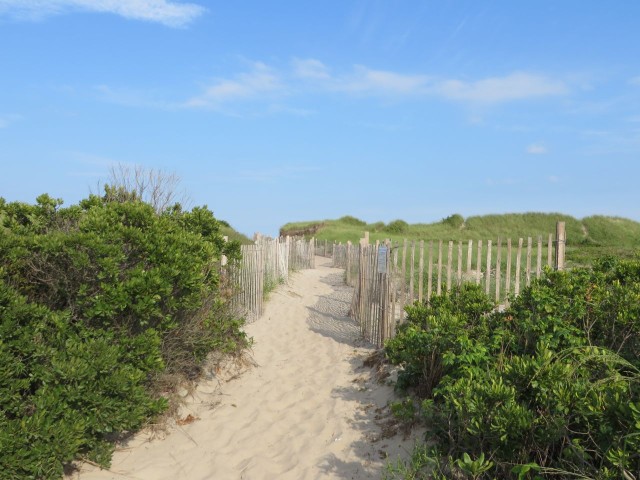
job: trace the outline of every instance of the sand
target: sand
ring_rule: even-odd
[[[256,364],[240,375],[233,375],[229,370],[213,372],[189,395],[176,423],[162,439],[149,432],[142,432],[118,447],[109,471],[85,464],[70,477],[81,480],[128,479],[250,479],[377,479],[382,477],[385,461],[408,456],[420,431],[406,438],[400,433],[392,437],[394,421],[385,407],[395,396],[388,380],[377,380],[374,369],[363,366],[363,360],[375,350],[360,339],[358,328],[354,321],[346,317],[351,297],[351,288],[344,286],[342,270],[330,267],[331,260],[317,256],[316,269],[300,271],[271,294],[262,317],[245,328],[254,341],[252,356]]]

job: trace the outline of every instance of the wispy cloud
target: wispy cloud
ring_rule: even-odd
[[[262,98],[267,94],[274,94],[283,89],[283,86],[279,77],[275,71],[261,62],[257,62],[253,66],[252,70],[247,73],[240,74],[231,79],[220,79],[216,81],[211,85],[206,87],[204,92],[186,101],[183,106],[193,108],[216,108],[226,103],[230,102],[255,98]]]
[[[167,0],[0,0],[0,15],[8,15],[14,18],[29,20],[39,20],[50,16],[80,11],[116,14],[128,19],[159,23],[171,27],[184,27],[200,16],[207,10],[203,7],[193,3],[183,3]]]
[[[629,80],[629,84],[630,84],[634,86],[640,86],[640,76],[635,76],[637,77],[634,77]]]
[[[353,73],[344,77],[335,80],[334,85],[337,90],[360,94],[409,95],[424,93],[429,77],[425,75],[419,75],[405,74],[388,71],[371,69],[360,65],[356,65]]]
[[[562,95],[570,92],[567,84],[561,80],[525,72],[514,72],[504,76],[499,76],[470,81],[443,78],[425,73],[406,73],[371,68],[361,65],[355,65],[350,72],[332,75],[328,66],[316,59],[295,59],[294,64],[294,74],[299,78],[317,80],[326,90],[339,91],[360,95],[409,96],[436,97],[457,101],[478,104],[491,104],[526,99]]]
[[[539,97],[553,96],[566,94],[569,90],[566,84],[562,81],[523,72],[516,72],[500,77],[494,77],[468,82],[457,80],[442,80],[435,85],[433,91],[446,98],[463,101],[488,104]]]
[[[149,93],[132,92],[105,86],[95,87],[104,100],[134,106],[174,109],[208,109],[231,115],[258,115],[264,113],[290,113],[298,115],[306,115],[313,112],[290,105],[282,106],[281,98],[295,99],[311,95],[348,95],[360,98],[380,98],[393,101],[441,99],[482,106],[517,100],[538,98],[568,93],[569,89],[563,81],[539,75],[517,72],[501,77],[494,77],[473,81],[446,79],[424,73],[409,73],[380,69],[359,65],[334,73],[331,68],[319,60],[312,58],[301,59],[295,58],[285,67],[279,68],[260,62],[251,63],[248,71],[215,79],[203,86],[201,92],[181,101],[157,101],[149,97]]]
[[[301,80],[314,80],[320,88],[329,91],[339,91],[362,95],[406,95],[423,93],[429,77],[425,75],[418,75],[406,74],[389,71],[372,69],[362,65],[355,65],[351,71],[336,75],[332,75],[329,67],[317,59],[295,59],[292,63],[292,72],[294,77]]]
[[[546,154],[548,153],[548,149],[544,144],[540,143],[535,143],[527,146],[526,151],[528,154],[537,155],[541,155]]]
[[[560,178],[558,176],[552,175],[548,177],[548,181],[551,183],[558,183],[560,182]]]
[[[329,79],[330,76],[328,67],[318,60],[314,59],[299,59],[295,58],[292,63],[293,71],[294,75],[301,78],[316,79]]]

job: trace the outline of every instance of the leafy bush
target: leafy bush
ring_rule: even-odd
[[[409,224],[403,220],[398,219],[393,221],[392,221],[386,226],[385,231],[389,233],[397,234],[401,234],[406,232],[409,228]]]
[[[407,322],[400,326],[398,334],[386,343],[386,353],[392,363],[401,364],[405,368],[398,374],[398,385],[402,390],[413,386],[421,397],[430,397],[433,389],[449,371],[444,361],[444,355],[453,352],[459,352],[468,347],[473,340],[469,335],[472,331],[469,324],[471,322],[479,329],[482,317],[493,308],[493,304],[483,292],[479,286],[474,284],[463,284],[450,295],[434,296],[429,303],[417,303],[407,307]],[[474,336],[479,334],[475,331]]]
[[[385,226],[384,222],[380,221],[374,223],[369,225],[368,228],[374,232],[380,232],[385,231],[386,226]]]
[[[167,406],[163,398],[154,399],[143,386],[147,374],[161,370],[163,363],[159,350],[160,338],[153,329],[135,338],[119,338],[112,330],[90,329],[80,323],[74,323],[66,313],[58,313],[31,303],[0,280],[0,402],[3,413],[0,417],[0,468],[5,478],[52,478],[61,476],[64,462],[68,462],[78,455],[83,455],[104,465],[108,464],[112,448],[108,441],[115,432],[126,432],[139,428],[146,419],[162,411]]]
[[[224,254],[232,261],[240,257],[238,242],[223,242],[219,223],[205,206],[183,211],[179,205],[157,212],[149,205],[123,193],[116,202],[112,196],[92,196],[69,208],[61,208],[61,201],[42,194],[35,205],[0,202],[0,411],[0,471],[14,472],[17,478],[50,478],[59,475],[63,463],[84,455],[105,466],[110,458],[109,440],[121,433],[136,429],[168,405],[159,395],[176,387],[175,381],[198,377],[203,359],[213,350],[229,353],[237,352],[249,344],[241,328],[243,321],[230,311],[226,285],[221,285],[219,257]]]
[[[610,258],[600,261],[592,270],[580,269],[569,272],[547,272],[545,277],[528,288],[503,312],[490,312],[490,303],[474,285],[434,299],[431,304],[408,306],[408,321],[399,327],[398,335],[386,343],[386,351],[391,361],[405,366],[397,381],[400,387],[413,389],[422,398],[421,413],[439,443],[435,450],[417,452],[411,474],[428,476],[438,472],[448,477],[481,478],[529,478],[538,472],[593,478],[627,478],[640,471],[640,349],[640,261],[618,261]],[[483,472],[481,466],[480,458],[491,459],[492,464]],[[410,477],[405,465],[403,476]],[[391,472],[403,472],[400,467]]]
[[[454,214],[447,217],[442,220],[442,223],[449,226],[453,228],[460,229],[464,224],[464,218],[462,215],[458,214]]]

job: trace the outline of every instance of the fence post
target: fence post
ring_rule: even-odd
[[[351,261],[350,263],[351,257],[351,241],[347,241],[347,248],[346,269],[346,281],[347,285],[351,285]]]
[[[365,276],[367,265],[365,265],[365,249],[368,245],[368,235],[365,231],[365,237],[359,240],[359,267],[358,290],[358,319],[361,328],[361,332],[364,333],[363,324],[364,326],[364,314],[365,301],[364,303]]]
[[[402,310],[404,307],[407,303],[408,296],[407,294],[406,267],[407,260],[408,240],[405,238],[403,241],[403,248],[402,271],[401,283],[402,293]]]
[[[565,253],[566,237],[565,222],[558,221],[556,224],[555,257],[555,270],[564,270],[565,266]]]
[[[228,261],[228,260],[227,256],[223,254],[221,257],[221,266],[223,267],[227,265]],[[223,239],[225,243],[228,242],[228,236],[223,236]]]
[[[436,291],[438,296],[441,295],[442,291],[442,251],[443,241],[439,239],[438,249],[439,247],[438,255],[437,278],[437,282]]]
[[[418,300],[421,304],[423,300],[424,280],[424,240],[421,240],[420,243],[419,266],[418,289]]]
[[[485,293],[488,297],[491,289],[490,282],[491,276],[492,244],[492,240],[488,240],[487,243],[486,271],[485,274]]]

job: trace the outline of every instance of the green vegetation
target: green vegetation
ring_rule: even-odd
[[[406,233],[409,229],[409,224],[403,220],[399,219],[390,222],[384,229],[387,232],[391,234],[397,234],[395,235]]]
[[[220,235],[228,237],[228,241],[235,241],[243,245],[247,245],[254,244],[254,241],[245,235],[237,231],[227,222],[223,220],[217,220],[220,224]]]
[[[104,196],[92,195],[78,204],[62,209],[62,201],[42,194],[35,205],[0,201],[0,411],[0,470],[2,478],[60,478],[66,463],[82,457],[108,467],[115,439],[137,429],[168,408],[177,385],[197,377],[208,354],[211,350],[235,355],[250,344],[241,328],[243,321],[230,310],[227,289],[219,274],[219,259],[223,253],[233,262],[239,258],[239,242],[223,242],[220,223],[205,206],[185,211],[177,204],[158,211],[131,192],[107,185]]]
[[[567,272],[547,271],[545,277],[529,286],[503,311],[495,311],[493,304],[477,286],[466,284],[447,295],[434,297],[429,304],[417,304],[407,307],[408,320],[398,327],[398,335],[386,343],[385,350],[390,361],[403,367],[398,377],[398,388],[414,394],[392,408],[401,419],[416,415],[427,425],[430,444],[418,446],[408,461],[388,465],[387,478],[426,478],[493,479],[585,478],[602,479],[634,478],[640,469],[640,259],[622,260],[607,257],[594,263],[593,268],[576,268]]]
[[[556,221],[565,221],[567,236],[566,257],[569,266],[590,265],[595,259],[605,255],[613,255],[624,258],[632,258],[636,250],[640,249],[640,223],[631,220],[614,217],[592,216],[579,220],[567,215],[556,213],[524,213],[513,214],[474,216],[465,219],[459,214],[454,214],[438,222],[427,224],[408,224],[402,220],[395,220],[387,224],[380,222],[366,224],[361,220],[348,216],[335,220],[314,221],[285,224],[281,229],[281,233],[309,231],[308,236],[314,236],[320,240],[357,243],[365,231],[369,231],[371,241],[390,239],[398,243],[406,238],[410,240],[445,241],[492,240],[495,247],[498,237],[504,239],[511,238],[516,245],[518,238],[527,238],[542,235],[545,245],[549,234],[555,234]]]
[[[355,226],[360,227],[366,226],[366,222],[355,217],[347,215],[340,218],[339,221],[343,223]]]

